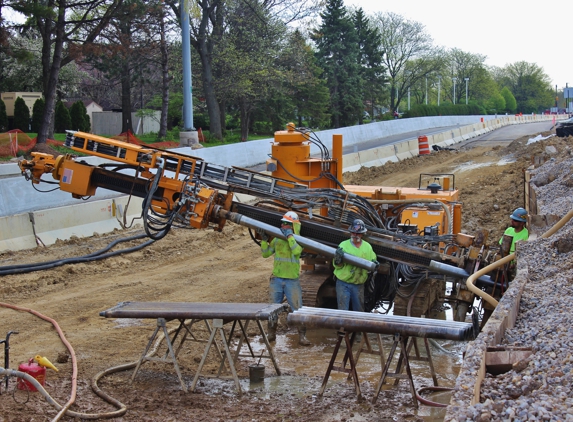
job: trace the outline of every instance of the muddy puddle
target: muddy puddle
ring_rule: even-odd
[[[336,331],[317,329],[307,330],[307,338],[312,342],[311,346],[299,346],[296,328],[278,334],[273,350],[282,375],[278,377],[270,359],[250,358],[241,358],[248,365],[261,364],[265,365],[263,381],[251,382],[249,378],[240,378],[241,387],[245,395],[254,400],[262,400],[269,399],[278,394],[298,398],[305,398],[313,402],[321,400],[335,400],[339,397],[357,396],[353,381],[348,379],[348,374],[332,370],[321,398],[319,393],[337,340]],[[467,343],[443,340],[431,340],[430,347],[435,372],[440,387],[453,387],[462,363],[462,355]],[[388,379],[376,401],[380,402],[389,397],[401,403],[413,414],[429,422],[443,421],[445,408],[419,404],[417,411],[413,406],[413,400],[408,388],[408,380],[400,380],[400,391],[393,385],[394,379]],[[357,368],[362,400],[372,402],[383,368],[379,354],[370,354],[363,351],[359,357]],[[426,387],[434,386],[428,361],[410,361],[416,391]],[[205,378],[199,383],[197,391],[203,394],[216,395],[234,389],[231,382],[215,378]],[[424,399],[446,405],[450,402],[450,391],[424,391],[422,395]],[[385,359],[389,357],[393,342],[393,336],[382,335],[381,339]],[[251,346],[255,356],[260,356],[264,348],[259,335],[251,338]],[[369,334],[368,338],[374,352],[378,349],[378,340],[376,334]],[[346,348],[341,345],[334,367],[341,365]],[[398,347],[390,367],[390,372],[395,372],[399,353]],[[421,357],[426,357],[423,339],[417,339]],[[353,347],[355,356],[360,344],[356,343]],[[248,354],[248,349],[244,347],[241,353]],[[413,350],[410,355],[416,356]]]

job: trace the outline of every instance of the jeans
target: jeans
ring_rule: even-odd
[[[283,296],[286,296],[288,303],[293,311],[299,309],[302,305],[302,290],[300,284],[299,279],[290,279],[275,277],[271,277],[270,282],[270,299],[271,303],[282,303]]]
[[[350,310],[350,304],[353,311],[362,312],[364,311],[364,284],[353,284],[344,282],[340,280],[336,279],[336,290],[338,309],[341,310]]]

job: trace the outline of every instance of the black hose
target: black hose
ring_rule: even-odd
[[[10,266],[0,267],[0,275],[5,275],[20,274],[49,269],[68,264],[72,264],[84,262],[90,262],[99,260],[126,253],[129,253],[137,251],[154,243],[154,240],[149,240],[137,246],[116,251],[109,253],[105,253],[118,243],[135,240],[147,237],[146,234],[141,234],[130,237],[116,240],[104,248],[94,253],[78,257],[74,257],[38,263],[32,264],[14,265]]]

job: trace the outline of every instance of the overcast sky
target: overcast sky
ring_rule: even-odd
[[[458,48],[466,52],[487,56],[486,64],[500,67],[520,61],[535,63],[542,67],[551,80],[553,89],[557,84],[559,91],[567,83],[573,87],[573,0],[535,1],[483,0],[479,2],[463,2],[451,0],[405,0],[392,2],[380,0],[344,0],[344,5],[362,7],[367,14],[378,12],[393,12],[424,25],[428,34],[433,38],[435,45],[451,48]]]

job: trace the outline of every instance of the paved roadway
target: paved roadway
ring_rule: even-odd
[[[511,125],[505,126],[475,138],[451,146],[456,149],[462,146],[477,143],[481,145],[489,145],[494,146],[509,143],[524,136],[534,135],[535,136],[543,132],[550,131],[554,125],[550,120],[546,122],[540,122]],[[444,127],[410,132],[387,137],[382,140],[369,141],[343,148],[343,154],[347,154],[351,153],[375,148],[400,142],[411,139],[415,139],[419,136],[424,135],[430,135],[447,131],[448,130],[455,129],[459,126]]]

